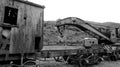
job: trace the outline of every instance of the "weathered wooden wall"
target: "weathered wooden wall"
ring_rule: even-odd
[[[15,0],[1,0],[0,3],[0,23],[4,23],[3,20],[4,18],[5,6],[7,6],[11,7],[16,8],[18,9],[17,24],[18,27],[12,27],[10,31],[11,33],[10,39],[10,43],[9,52],[12,53],[22,53],[20,52],[24,53],[33,52],[35,51],[34,47],[35,49],[35,36],[37,36],[41,37],[41,41],[42,39],[42,33],[43,17],[43,9],[45,9],[41,6],[42,7],[35,6],[35,4],[30,5],[32,4],[27,2],[26,2],[18,0],[19,1]],[[41,43],[39,47],[40,49],[37,50],[40,50],[42,47],[42,40]],[[2,51],[0,48],[0,52]]]

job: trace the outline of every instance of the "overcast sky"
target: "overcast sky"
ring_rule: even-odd
[[[45,20],[55,20],[64,18],[69,17],[76,17],[80,18],[84,20],[99,22],[106,22],[110,21],[111,22],[115,22],[120,23],[120,0],[27,0],[41,5],[44,5],[45,6],[44,19]]]

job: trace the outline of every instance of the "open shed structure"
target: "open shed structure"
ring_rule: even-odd
[[[0,0],[0,61],[5,61],[19,59],[23,56],[23,57],[27,57],[34,56],[35,53],[40,51],[41,50],[43,46],[42,47],[43,37],[43,22],[44,6],[38,5],[39,4],[34,4],[34,3],[22,0]]]

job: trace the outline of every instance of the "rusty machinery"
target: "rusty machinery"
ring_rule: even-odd
[[[38,5],[27,1],[19,0],[1,0],[0,5],[1,5],[0,12],[0,53],[0,64],[6,63],[4,64],[10,64],[11,61],[13,61],[13,64],[18,64],[22,65],[25,62],[29,60],[29,58],[36,59],[36,57],[53,57],[62,56],[67,63],[71,63],[76,62],[74,63],[79,63],[80,66],[83,65],[95,63],[97,62],[98,63],[106,58],[103,57],[105,56],[109,57],[108,54],[113,56],[114,53],[114,55],[119,54],[116,52],[112,53],[108,50],[103,49],[109,46],[115,43],[119,45],[119,43],[113,42],[111,39],[100,32],[92,26],[84,21],[78,18],[72,17],[67,18],[57,21],[58,24],[56,25],[60,34],[62,38],[63,36],[62,32],[64,32],[61,27],[72,26],[74,26],[93,36],[95,36],[95,38],[88,38],[83,39],[84,45],[84,46],[54,46],[46,47],[45,45],[43,49],[43,24],[44,6]],[[115,36],[113,36],[112,38],[114,41]],[[92,46],[93,41],[95,45],[93,45]],[[116,31],[113,31],[113,35],[115,32]],[[59,49],[55,49],[53,48],[58,48],[59,47]],[[49,49],[50,47],[54,49]],[[54,58],[57,60],[60,60],[56,58]],[[108,46],[105,45],[107,44]],[[92,42],[90,42],[91,40]],[[106,52],[107,50],[108,52]],[[109,51],[110,53],[108,53]],[[106,54],[108,55],[105,55]]]
[[[120,46],[119,42],[117,45],[116,45],[117,41],[115,41],[116,37],[118,33],[116,34],[116,30],[118,32],[118,28],[112,30],[110,34],[109,32],[109,36],[111,37],[108,37],[100,31],[88,23],[83,20],[80,19],[76,17],[67,17],[69,18],[62,19],[57,21],[56,26],[57,27],[60,34],[61,38],[64,37],[64,31],[66,28],[67,27],[71,26],[76,27],[81,30],[88,34],[93,36],[93,38],[88,38],[83,39],[84,43],[84,45],[81,45],[85,47],[85,49],[79,49],[78,53],[75,55],[69,55],[69,56],[67,55],[63,56],[64,60],[65,60],[69,63],[73,62],[77,62],[80,66],[83,66],[89,64],[95,64],[100,62],[104,60],[118,60],[116,59],[120,58],[119,56],[118,58],[119,54],[119,47],[116,47],[119,46]],[[108,34],[107,31],[106,34]],[[91,42],[92,44],[92,45],[90,44]]]

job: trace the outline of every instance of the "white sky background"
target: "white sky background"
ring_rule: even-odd
[[[76,17],[80,18],[84,20],[99,22],[106,22],[110,21],[111,22],[115,22],[120,23],[120,0],[27,0],[41,5],[44,5],[45,7],[44,18],[45,22],[47,20],[53,20],[62,19],[68,17]]]

